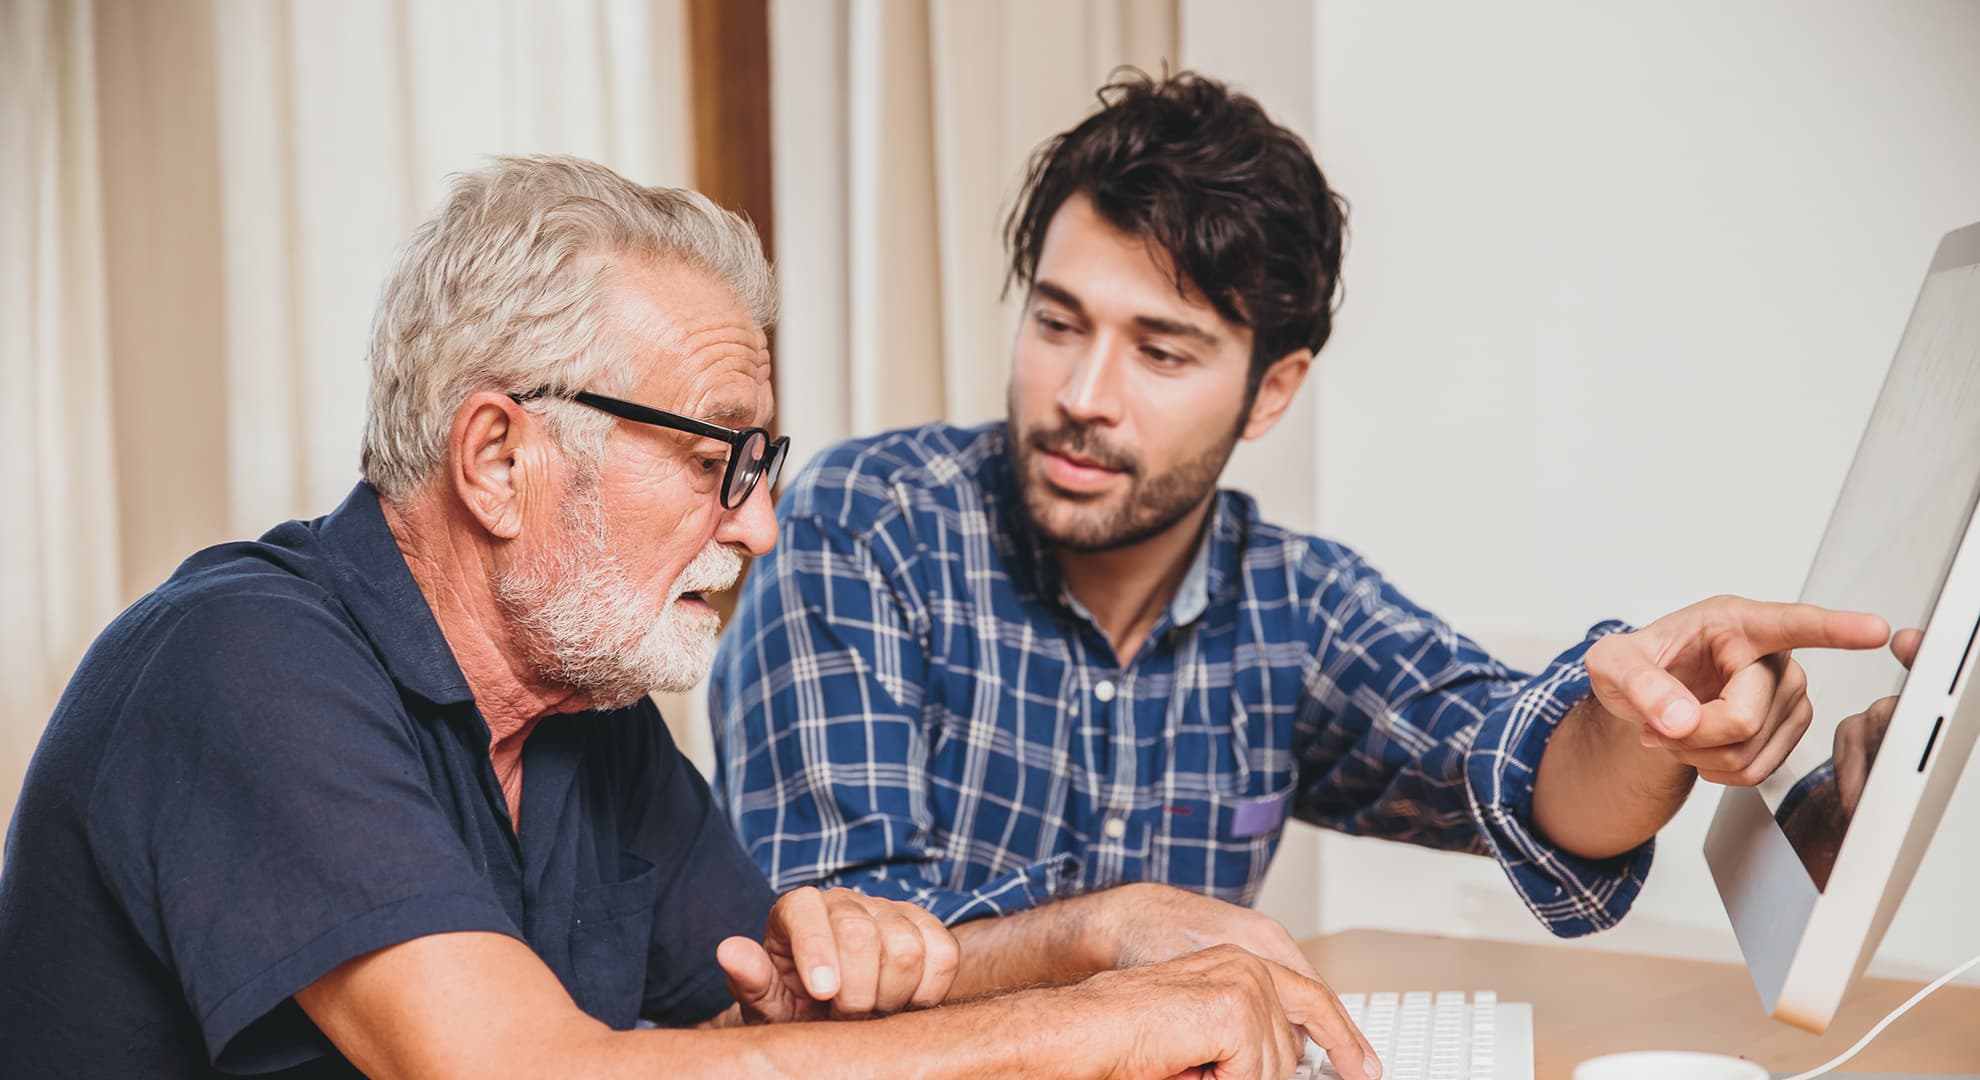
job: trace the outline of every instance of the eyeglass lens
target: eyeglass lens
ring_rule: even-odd
[[[739,507],[751,493],[763,469],[768,438],[760,431],[752,431],[743,443],[736,466],[730,473],[728,488],[724,494],[724,503],[731,507]]]

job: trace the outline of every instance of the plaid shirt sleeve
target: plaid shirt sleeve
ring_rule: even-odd
[[[717,794],[746,848],[778,891],[806,884],[853,887],[870,895],[913,902],[949,924],[1028,909],[1052,897],[1069,857],[1042,860],[961,889],[954,859],[934,844],[921,708],[924,683],[926,616],[909,582],[907,563],[884,530],[861,536],[821,516],[794,513],[782,521],[783,541],[753,568],[716,663],[710,699],[717,754]],[[885,547],[887,570],[874,545]]]
[[[1535,676],[1510,671],[1473,642],[1406,598],[1354,554],[1327,544],[1332,556],[1307,566],[1317,584],[1306,600],[1320,638],[1305,676],[1306,702],[1296,812],[1303,820],[1353,833],[1494,856],[1523,900],[1552,933],[1568,938],[1613,926],[1633,902],[1648,872],[1655,842],[1608,860],[1582,859],[1544,841],[1531,822],[1534,779],[1548,740],[1563,716],[1591,692],[1582,655],[1596,638],[1628,628],[1615,621],[1601,624]]]

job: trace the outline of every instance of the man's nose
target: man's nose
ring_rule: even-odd
[[[1113,424],[1119,421],[1121,413],[1121,378],[1125,364],[1116,341],[1109,335],[1095,335],[1092,346],[1074,368],[1056,397],[1057,406],[1070,418],[1085,423]]]
[[[762,556],[773,548],[777,540],[778,530],[769,484],[759,482],[741,506],[725,512],[715,538],[720,542],[739,546],[752,556]]]

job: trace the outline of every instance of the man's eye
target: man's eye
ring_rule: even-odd
[[[1183,358],[1175,354],[1154,347],[1146,347],[1142,350],[1146,356],[1157,365],[1169,367],[1178,366],[1185,362]]]
[[[1071,332],[1074,328],[1069,324],[1042,312],[1035,318],[1041,329],[1050,334],[1062,334]]]
[[[704,473],[711,474],[717,473],[726,467],[727,462],[726,458],[711,458],[703,457],[696,460]]]

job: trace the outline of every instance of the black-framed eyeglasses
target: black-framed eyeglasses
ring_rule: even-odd
[[[540,398],[556,398],[572,401],[623,419],[679,431],[729,444],[730,450],[722,487],[721,501],[724,508],[733,511],[745,504],[760,480],[768,483],[772,491],[788,451],[789,436],[771,438],[767,428],[734,429],[629,401],[583,391],[561,394],[545,387],[525,393],[509,395],[519,403]]]

